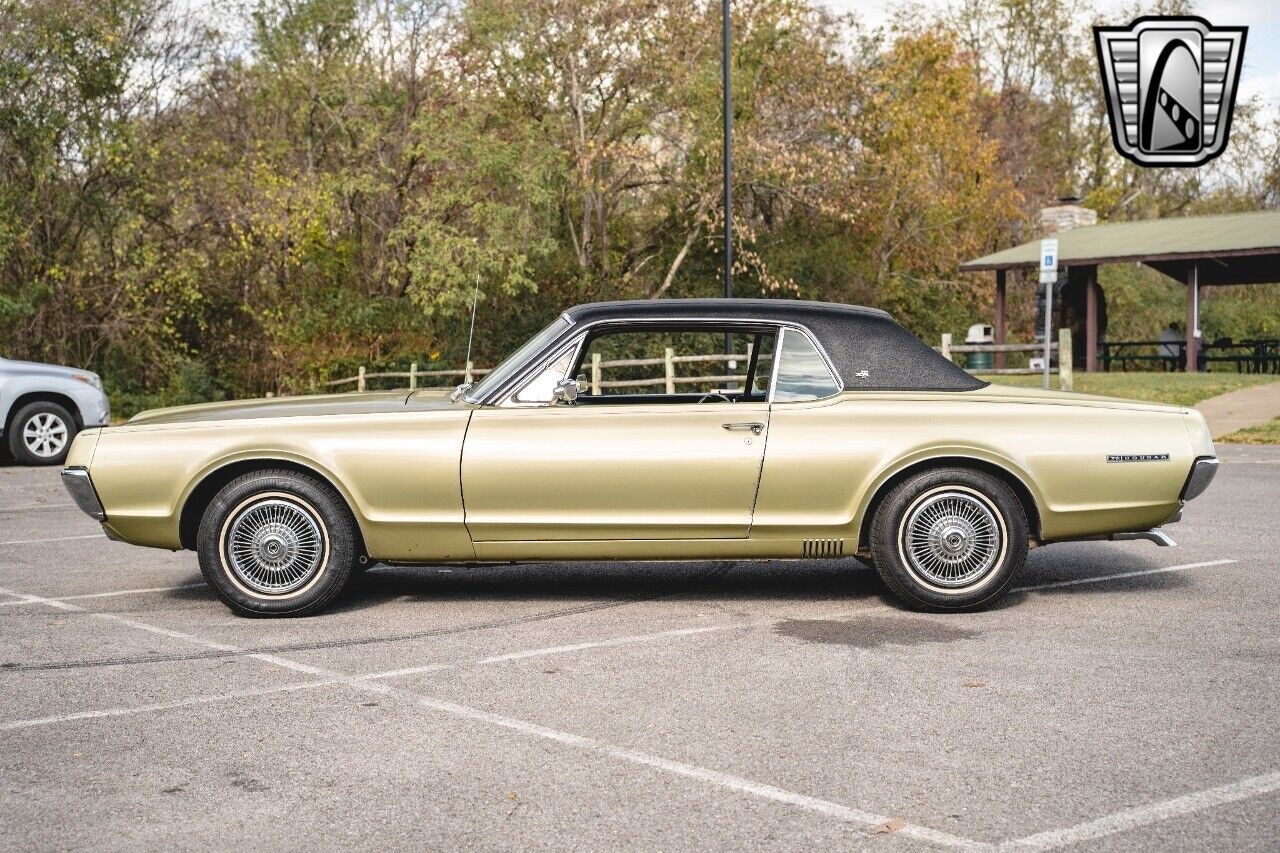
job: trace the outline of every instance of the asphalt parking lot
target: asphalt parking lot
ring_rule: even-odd
[[[1180,546],[1161,550],[1148,543],[1076,543],[1034,550],[1018,591],[988,613],[944,616],[909,613],[886,598],[875,574],[853,561],[687,564],[566,564],[456,569],[373,569],[331,613],[296,621],[235,618],[203,584],[193,554],[142,550],[107,541],[61,490],[56,470],[0,467],[0,845],[2,849],[316,847],[664,849],[831,848],[900,850],[1000,846],[1034,849],[1276,849],[1280,844],[1280,523],[1280,449],[1223,446],[1219,481],[1169,530]]]

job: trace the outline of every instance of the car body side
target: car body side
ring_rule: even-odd
[[[810,555],[814,540],[833,543],[828,553],[852,553],[866,545],[867,524],[879,498],[902,477],[925,466],[960,465],[989,470],[1006,480],[1024,503],[1033,541],[1045,543],[1158,527],[1181,509],[1180,493],[1196,458],[1214,455],[1208,431],[1199,413],[1174,407],[996,386],[961,392],[847,391],[820,401],[770,404],[748,536],[732,539],[690,532],[680,539],[647,539],[640,528],[657,519],[634,518],[634,535],[586,539],[558,538],[493,541],[473,537],[467,526],[464,462],[469,424],[481,407],[424,393],[343,395],[201,408],[200,412],[155,412],[120,427],[81,433],[66,464],[88,468],[106,513],[105,529],[114,537],[134,544],[171,549],[192,548],[199,512],[218,486],[248,469],[281,466],[312,472],[342,494],[358,525],[366,554],[373,560],[410,563],[540,559],[609,559],[783,558]],[[674,459],[656,459],[618,489],[665,490],[682,476]],[[633,451],[603,430],[578,437],[598,460]],[[511,447],[503,464],[521,465],[521,448]],[[478,476],[501,478],[502,466],[490,464]],[[503,511],[515,516],[530,510],[515,501]],[[734,405],[704,406],[732,416]]]

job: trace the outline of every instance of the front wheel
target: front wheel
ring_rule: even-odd
[[[29,404],[20,409],[12,422],[9,443],[10,452],[18,463],[30,465],[49,465],[60,464],[65,461],[70,445],[78,431],[75,419],[65,408],[55,403],[41,401]]]
[[[316,478],[285,470],[268,470],[242,475],[221,489],[203,514],[197,538],[197,550],[202,573],[221,599],[236,613],[249,616],[300,616],[320,611],[345,588],[359,556],[355,523],[341,497]]]
[[[1019,499],[1005,483],[989,474],[962,468],[949,468],[923,472],[894,487],[876,511],[870,536],[876,567],[886,584],[911,606],[921,609],[956,610],[979,608],[1003,597],[1018,570],[1025,564],[1027,552],[1027,521]]]

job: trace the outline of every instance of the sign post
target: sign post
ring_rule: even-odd
[[[1042,239],[1040,246],[1039,280],[1045,287],[1044,342],[1043,371],[1043,387],[1049,390],[1050,382],[1051,347],[1053,319],[1052,315],[1053,289],[1058,277],[1059,251],[1058,239]]]

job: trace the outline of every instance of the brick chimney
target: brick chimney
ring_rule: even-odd
[[[1096,225],[1098,217],[1096,211],[1079,205],[1081,198],[1073,196],[1059,197],[1057,204],[1043,208],[1040,214],[1039,231],[1041,237],[1047,237],[1080,227]]]

